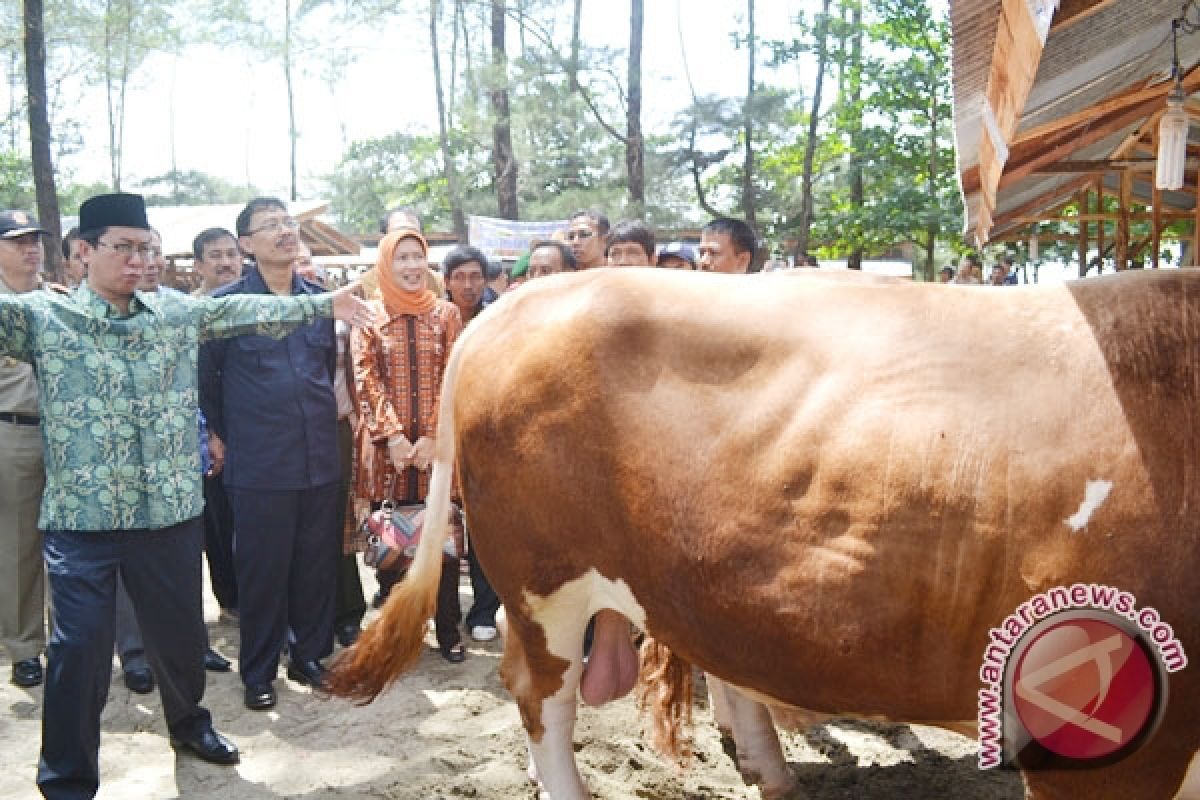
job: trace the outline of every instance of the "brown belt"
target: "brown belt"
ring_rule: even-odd
[[[5,422],[18,425],[35,426],[40,425],[40,417],[37,415],[31,415],[9,412],[0,412],[0,422]]]

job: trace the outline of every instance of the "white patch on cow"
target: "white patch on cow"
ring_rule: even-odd
[[[1176,800],[1200,800],[1200,751],[1194,753],[1184,780],[1179,792],[1175,796]]]
[[[533,618],[542,628],[546,637],[548,651],[571,662],[581,660],[580,643],[583,629],[594,614],[603,609],[611,609],[623,614],[636,626],[645,630],[646,614],[624,580],[611,581],[593,568],[577,579],[565,583],[549,595],[541,596],[525,592],[524,598]]]
[[[1087,526],[1091,517],[1107,498],[1112,490],[1113,485],[1111,481],[1097,480],[1090,480],[1086,483],[1084,500],[1076,513],[1065,520],[1066,524],[1071,527],[1072,531],[1077,533]]]

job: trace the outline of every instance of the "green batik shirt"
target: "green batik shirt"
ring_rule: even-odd
[[[112,531],[165,528],[198,516],[204,509],[198,439],[197,361],[199,344],[207,339],[256,334],[281,338],[299,325],[332,315],[332,295],[193,297],[172,293],[134,293],[127,317],[84,284],[68,297],[46,291],[0,296],[0,353],[33,364],[37,373],[46,475],[39,522],[41,530]]]

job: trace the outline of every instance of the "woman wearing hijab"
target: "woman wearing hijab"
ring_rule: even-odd
[[[350,339],[356,392],[360,409],[355,497],[376,507],[388,498],[400,506],[422,503],[427,495],[436,434],[437,412],[444,371],[453,345],[463,326],[458,307],[431,292],[425,280],[428,269],[427,243],[418,231],[406,229],[387,234],[380,242],[376,270],[380,286],[373,299],[385,311],[386,323],[354,330]],[[454,664],[465,659],[458,624],[462,616],[458,596],[459,571],[457,558],[446,556],[434,624],[441,654]],[[381,594],[385,596],[401,574],[379,571]]]

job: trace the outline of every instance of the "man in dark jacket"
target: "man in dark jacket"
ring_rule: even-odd
[[[225,445],[224,483],[233,509],[235,532],[235,564],[240,620],[240,666],[247,708],[261,710],[275,706],[274,680],[282,647],[289,646],[288,678],[315,687],[322,683],[324,668],[319,660],[332,652],[340,468],[337,447],[337,410],[333,387],[336,359],[333,321],[322,320],[302,326],[281,340],[252,335],[212,342],[202,347],[200,363],[201,406],[210,427]],[[256,197],[237,217],[240,248],[257,264],[238,280],[213,293],[217,297],[237,294],[314,295],[324,290],[297,277],[292,267],[300,245],[297,223],[280,200]]]

